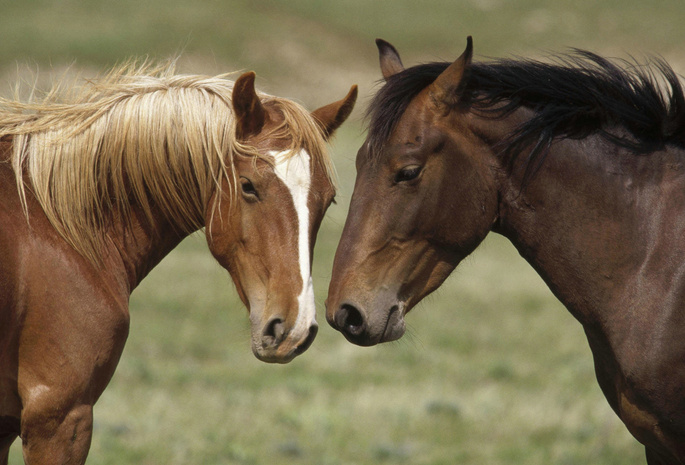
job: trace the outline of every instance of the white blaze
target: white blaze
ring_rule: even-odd
[[[275,162],[275,172],[288,188],[292,197],[297,216],[298,228],[298,248],[300,273],[303,285],[302,291],[298,297],[299,309],[297,319],[292,331],[305,333],[315,323],[315,304],[312,280],[310,273],[309,238],[309,217],[308,200],[311,183],[310,156],[304,149],[294,154],[290,152],[272,152]]]

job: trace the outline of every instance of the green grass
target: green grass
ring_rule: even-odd
[[[410,333],[399,342],[373,348],[353,347],[324,323],[316,342],[306,354],[285,367],[258,363],[249,350],[249,326],[225,272],[210,260],[201,237],[190,238],[160,265],[133,295],[131,336],[117,373],[96,408],[95,434],[89,464],[227,464],[378,464],[524,463],[529,464],[615,464],[640,463],[642,452],[610,410],[595,383],[590,354],[580,328],[502,238],[493,236],[457,271],[447,284],[409,317]],[[318,279],[317,296],[325,295],[326,280]],[[319,260],[314,270],[318,277],[328,273]]]
[[[454,58],[462,51],[467,33],[474,36],[477,56],[535,54],[577,46],[621,56],[651,52],[666,56],[682,71],[685,15],[680,1],[647,2],[635,0],[594,2],[586,0],[536,2],[531,0],[385,1],[251,0],[189,2],[177,0],[4,2],[0,23],[0,68],[9,84],[16,78],[16,64],[37,64],[42,74],[56,73],[69,63],[88,72],[115,64],[133,55],[163,58],[182,52],[181,71],[207,73],[254,68],[261,89],[298,99],[311,109],[342,97],[353,82],[361,85],[359,108],[332,145],[341,181],[338,205],[332,207],[318,238],[314,268],[320,332],[309,351],[284,367],[260,363],[251,354],[248,318],[226,273],[210,257],[201,234],[187,240],[155,269],[131,298],[132,332],[115,376],[95,409],[95,432],[88,464],[431,464],[644,464],[642,448],[627,432],[606,403],[595,381],[591,355],[581,327],[551,295],[540,279],[503,238],[492,235],[441,288],[408,316],[409,333],[398,342],[371,348],[354,347],[327,325],[322,313],[334,251],[342,229],[354,178],[354,155],[364,139],[359,116],[380,78],[373,38],[381,37],[396,44],[406,63]],[[19,443],[12,450],[11,463],[22,463]]]
[[[357,464],[388,463],[434,464],[443,463],[609,464],[640,463],[642,452],[610,410],[595,383],[590,354],[579,327],[554,300],[540,281],[502,238],[492,237],[455,275],[442,290],[409,316],[410,334],[399,342],[374,348],[355,348],[324,324],[311,351],[285,367],[257,363],[249,350],[249,326],[225,273],[211,262],[200,237],[188,240],[156,270],[136,293],[132,303],[133,330],[117,374],[96,408],[95,438],[89,463],[202,464],[240,463]],[[320,278],[316,295],[324,296],[326,282]],[[326,274],[317,261],[316,275]]]

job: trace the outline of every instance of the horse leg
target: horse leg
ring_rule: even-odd
[[[10,447],[15,438],[14,436],[10,437],[0,438],[0,465],[7,465],[8,463]]]
[[[8,461],[10,448],[17,436],[16,433],[8,432],[6,429],[5,432],[0,435],[0,465],[7,465]],[[19,422],[17,419],[16,424],[18,429]]]
[[[24,461],[26,465],[47,464],[59,464],[80,465],[85,463],[91,441],[93,420],[91,405],[81,405],[72,408],[65,412],[56,412],[51,409],[34,410],[30,407],[26,408],[22,414],[22,437]]]

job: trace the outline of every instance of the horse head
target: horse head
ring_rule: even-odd
[[[235,136],[249,154],[237,154],[232,161],[232,173],[221,181],[221,186],[210,200],[206,214],[206,231],[210,250],[231,275],[241,299],[249,310],[252,329],[252,346],[254,354],[262,361],[286,363],[307,349],[317,333],[314,296],[311,275],[311,260],[316,237],[322,219],[335,194],[332,172],[323,144],[349,115],[353,108],[357,94],[356,85],[344,99],[323,107],[309,114],[284,106],[283,102],[258,96],[254,87],[255,73],[246,73],[237,80],[233,89],[232,104],[235,115]]]
[[[382,74],[387,82],[371,104],[369,137],[356,155],[357,176],[349,212],[335,259],[327,303],[327,320],[355,344],[368,345],[398,339],[405,331],[404,315],[418,302],[441,284],[456,266],[486,235],[496,218],[497,198],[493,173],[483,154],[487,146],[467,129],[468,106],[460,104],[460,90],[468,78],[472,50],[470,37],[466,51],[432,81],[405,71],[395,47],[378,39]]]

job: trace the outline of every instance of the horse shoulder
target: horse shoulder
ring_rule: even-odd
[[[50,224],[35,201],[29,197],[29,220],[25,216],[20,204],[13,172],[7,164],[0,162],[0,274],[0,347],[0,370],[12,372],[24,406],[38,392],[44,397],[51,392],[61,397],[79,397],[79,401],[94,402],[106,386],[120,357],[129,329],[128,299],[129,291],[124,266],[113,259],[102,268],[92,264],[63,240]],[[0,386],[1,390],[6,392],[6,386]],[[4,358],[2,354],[14,354]]]
[[[58,384],[61,378],[68,376],[75,394],[86,394],[95,400],[106,386],[120,357],[128,332],[129,325],[128,298],[123,286],[117,283],[123,280],[113,275],[112,270],[102,271],[73,250],[57,236],[50,234],[42,236],[35,234],[30,240],[22,257],[21,273],[18,277],[20,293],[17,299],[22,326],[19,342],[19,364],[26,364],[27,369],[19,372],[25,374],[24,380],[31,384],[49,379]],[[61,366],[60,372],[53,371],[52,366]]]
[[[641,220],[637,227],[640,232],[641,244],[634,243],[631,247],[642,249],[641,259],[623,282],[621,290],[611,302],[615,310],[614,317],[607,320],[605,330],[616,363],[598,367],[598,379],[605,384],[612,384],[615,394],[608,397],[614,408],[632,433],[645,444],[665,454],[681,456],[685,453],[685,402],[682,396],[685,385],[685,269],[685,175],[676,152],[656,154],[657,166],[652,166],[649,171],[655,179],[636,188],[635,207]],[[601,370],[609,371],[602,376]]]

